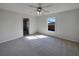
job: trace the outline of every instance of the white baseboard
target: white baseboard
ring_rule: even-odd
[[[0,41],[0,44],[6,42],[17,39],[18,38],[20,38],[24,36],[22,35],[23,36],[14,37],[11,39],[7,39],[3,41]]]

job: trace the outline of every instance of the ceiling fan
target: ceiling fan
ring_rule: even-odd
[[[44,8],[51,7],[53,5],[49,5],[43,6],[42,3],[39,3],[38,6],[28,5],[28,7],[36,8],[36,10],[35,10],[38,15],[41,15],[42,13],[43,12],[48,13],[49,11]]]

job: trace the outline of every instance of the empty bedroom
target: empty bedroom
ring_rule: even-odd
[[[79,56],[79,3],[0,3],[0,56]]]

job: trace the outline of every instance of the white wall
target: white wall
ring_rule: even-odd
[[[31,34],[35,33],[36,29],[36,26],[35,17],[24,15],[26,14],[22,14],[18,13],[5,10],[1,9],[0,10],[0,43],[3,42],[14,39],[18,38],[23,36],[23,18],[29,18],[30,22],[29,20],[30,24],[29,34],[30,33]]]
[[[0,10],[0,43],[3,42],[14,39],[18,38],[23,36],[23,18],[29,18],[30,25],[29,32],[31,34],[33,34],[37,32],[50,35],[59,37],[70,40],[79,42],[79,30],[78,32],[79,29],[79,25],[78,27],[79,23],[78,24],[79,20],[79,10],[77,10],[79,9],[70,11],[58,13],[45,16],[32,17],[32,16],[27,15],[18,13],[5,10],[1,9]],[[53,16],[51,17],[55,16],[57,20],[56,21],[56,31],[54,32],[48,31],[48,28],[47,19],[49,16]]]
[[[50,35],[55,36],[69,40],[70,40],[74,41],[79,42],[79,9],[77,9],[75,10],[67,11],[59,13],[49,15],[45,16],[41,16],[36,18],[38,21],[37,20],[38,26],[37,25],[38,29],[37,31],[40,33],[46,34]],[[54,17],[52,16],[56,17],[56,31],[55,32],[49,31],[48,30],[47,18],[50,16]]]

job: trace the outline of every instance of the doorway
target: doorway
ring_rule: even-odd
[[[29,19],[27,18],[23,18],[23,34],[24,36],[29,35]]]

